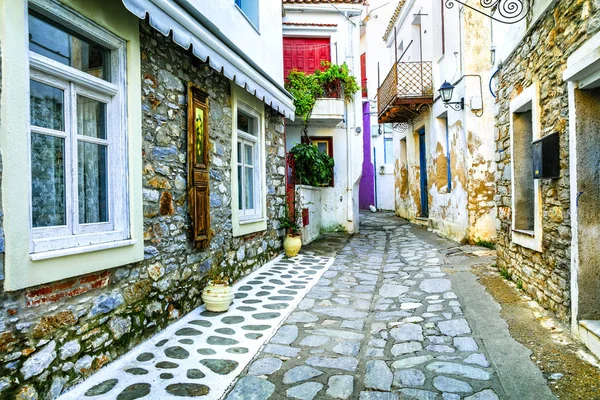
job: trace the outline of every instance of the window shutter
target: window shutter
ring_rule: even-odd
[[[286,77],[293,68],[311,75],[317,69],[324,70],[321,65],[321,61],[331,61],[331,55],[330,38],[307,38],[283,37],[284,55],[284,77]]]
[[[188,88],[188,201],[189,213],[192,224],[192,239],[196,247],[207,247],[210,239],[210,207],[208,143],[209,138],[208,123],[208,94],[190,82]]]

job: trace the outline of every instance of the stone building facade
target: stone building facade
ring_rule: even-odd
[[[534,20],[529,16],[526,32],[507,58],[502,60],[503,66],[499,74],[496,108],[496,129],[497,193],[495,197],[498,210],[499,227],[497,243],[498,267],[508,271],[515,282],[520,282],[524,290],[546,308],[551,309],[562,321],[568,321],[571,311],[570,265],[571,261],[571,213],[573,205],[570,196],[570,164],[569,107],[568,83],[562,79],[567,65],[567,58],[599,29],[600,5],[596,2],[582,0],[569,2],[539,2],[547,5]],[[532,185],[540,185],[535,195],[535,228],[528,233],[534,244],[519,244],[515,238],[519,235],[512,219],[519,219],[519,209],[512,201],[521,195],[514,192],[515,170],[510,164],[523,156],[511,148],[511,118],[520,111],[511,105],[528,91],[532,92],[533,119],[539,121],[539,138],[558,132],[559,147],[560,176],[556,179],[538,179]]]
[[[232,134],[232,87],[234,83],[154,29],[145,21],[141,21],[139,30],[141,55],[142,93],[143,227],[144,261],[15,291],[0,290],[0,398],[36,399],[55,398],[66,389],[74,385],[201,304],[200,295],[208,268],[218,266],[234,281],[273,258],[281,251],[281,234],[278,221],[284,207],[285,151],[283,117],[266,104],[264,117],[266,161],[266,230],[234,237],[232,233],[231,176]],[[187,82],[192,82],[209,93],[210,144],[210,212],[212,237],[208,248],[196,249],[190,239],[190,220],[187,207]],[[0,247],[4,258],[4,240]]]

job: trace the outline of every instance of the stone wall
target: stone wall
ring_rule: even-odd
[[[569,191],[568,87],[562,78],[568,56],[600,28],[600,3],[587,0],[572,1],[558,2],[541,17],[508,59],[504,60],[504,66],[499,79],[496,127],[497,194],[495,198],[500,222],[497,244],[498,254],[498,266],[509,270],[514,281],[521,281],[525,291],[545,307],[551,310],[564,321],[568,321],[570,312],[570,251],[571,229]],[[558,131],[560,138],[560,179],[555,180],[541,179],[543,240],[541,253],[511,243],[511,155],[509,125],[510,121],[509,102],[534,82],[540,82],[541,136]]]
[[[142,57],[143,187],[145,261],[89,275],[15,292],[0,292],[0,398],[53,398],[199,305],[206,270],[213,266],[223,267],[234,280],[272,259],[280,251],[281,243],[278,221],[284,202],[285,156],[283,118],[266,106],[267,231],[234,239],[231,225],[230,170],[232,121],[230,81],[142,22],[140,28]],[[210,93],[210,187],[211,225],[214,235],[208,249],[196,250],[188,237],[190,226],[186,201],[187,118],[186,85],[190,80]],[[172,197],[172,207],[164,207]]]

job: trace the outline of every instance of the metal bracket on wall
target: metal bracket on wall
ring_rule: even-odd
[[[458,3],[497,22],[508,24],[514,24],[524,19],[528,13],[528,7],[523,3],[528,1],[526,0],[480,0],[480,4],[483,9],[491,10],[491,13],[489,14],[475,7],[468,5],[466,1],[454,0],[446,0],[445,3],[446,8],[450,9],[454,7],[454,2]],[[497,14],[500,18],[496,17]]]

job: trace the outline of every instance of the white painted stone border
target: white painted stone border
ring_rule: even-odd
[[[166,392],[165,387],[177,383],[195,383],[207,385],[210,389],[208,395],[200,397],[204,400],[219,399],[234,384],[238,376],[267,343],[310,290],[314,287],[324,273],[330,268],[334,261],[334,257],[303,255],[288,259],[293,264],[281,263],[284,257],[280,255],[240,280],[234,286],[234,293],[249,293],[246,298],[236,299],[228,312],[216,317],[203,317],[199,314],[206,310],[203,305],[194,310],[99,371],[60,397],[61,400],[104,399],[114,398],[128,386],[135,383],[149,383],[152,387],[150,394],[143,398],[149,399],[181,399]],[[300,273],[289,278],[282,278],[277,275],[264,279],[263,284],[254,286],[249,291],[240,291],[240,288],[257,279],[258,276],[274,267],[289,267],[281,275],[299,265],[306,257],[321,260],[322,269],[312,269],[316,272],[309,276],[303,289],[298,290],[284,310],[265,309],[264,305],[280,303],[280,300],[269,300],[268,297],[282,295],[275,292],[295,283],[289,282],[307,274]],[[218,375],[198,362],[205,359],[233,360],[239,363],[233,371],[226,375]],[[218,346],[206,344],[206,339],[213,334],[220,335],[214,331],[220,328],[238,329],[235,334],[219,336],[238,340],[240,344],[229,346]],[[84,395],[87,390],[109,379],[119,379],[118,383],[106,394],[90,397]],[[275,284],[267,282],[271,279],[279,279],[286,284],[277,286],[268,296],[260,297],[262,304],[244,304],[244,300],[259,299],[255,294],[261,291],[260,286]],[[246,339],[244,335],[253,331],[240,330],[243,325],[260,325],[270,323],[271,327],[260,332],[263,336],[259,339]],[[176,345],[186,349],[190,354],[187,359],[179,360],[166,357],[163,352],[166,348]],[[221,322],[221,318],[230,316],[243,316],[246,322],[229,326]],[[178,336],[174,333],[183,328],[193,328],[203,332],[201,336]],[[267,320],[256,320],[251,314],[279,311],[280,316]],[[206,376],[200,379],[188,379],[185,374],[189,368],[200,369]],[[154,365],[160,361],[176,362],[180,366],[173,369],[157,369]],[[124,370],[137,367],[149,370],[147,375],[131,375]],[[231,347],[245,347],[249,351],[244,354],[227,353],[226,349]],[[141,353],[151,353],[155,356],[151,361],[142,362],[135,360]],[[195,320],[206,320],[212,323],[210,329],[189,323]],[[200,348],[212,348],[216,353],[212,355],[200,355],[195,351]],[[186,338],[195,340],[193,345],[181,344],[178,340]],[[241,311],[236,308],[242,306],[256,307],[256,311]],[[171,379],[159,378],[160,373],[171,373],[175,376]],[[159,347],[154,344],[166,339],[167,343]],[[306,270],[312,270],[310,266],[306,266]]]

